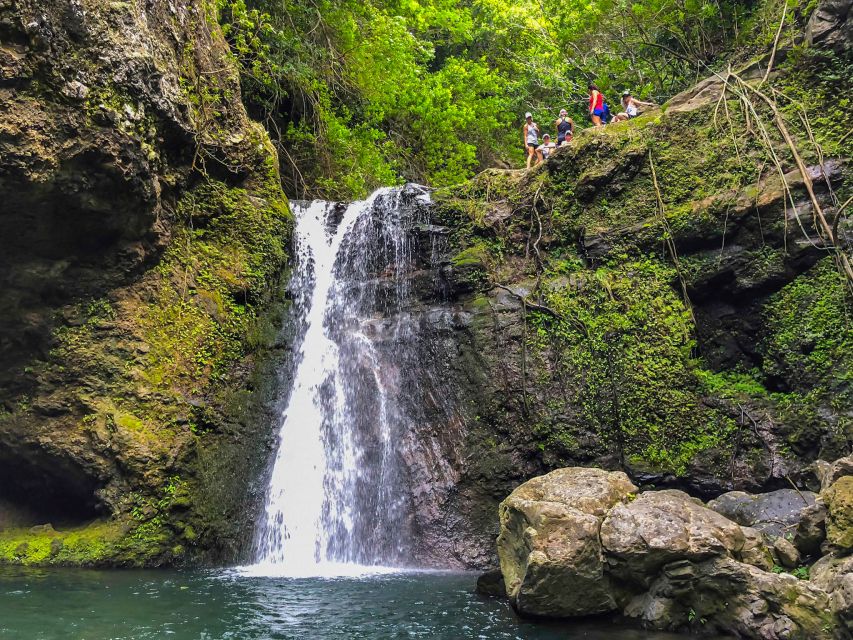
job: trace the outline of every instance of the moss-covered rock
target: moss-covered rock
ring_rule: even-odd
[[[838,457],[849,448],[850,308],[845,284],[829,258],[802,234],[817,235],[808,216],[789,211],[792,200],[799,212],[811,207],[803,178],[795,168],[782,177],[766,170],[767,147],[748,131],[727,131],[713,121],[723,86],[713,78],[702,89],[673,100],[670,108],[601,130],[584,131],[541,166],[528,172],[487,172],[464,186],[436,194],[440,220],[452,227],[452,245],[458,260],[476,255],[489,280],[481,290],[497,308],[504,286],[518,293],[516,308],[527,328],[510,341],[500,338],[510,377],[492,371],[491,380],[504,380],[497,406],[485,401],[478,411],[481,418],[506,410],[528,429],[545,469],[561,464],[590,462],[620,466],[644,481],[681,483],[707,495],[729,488],[782,484],[781,470],[821,456]],[[810,178],[824,207],[833,203],[829,187],[846,192],[846,167],[840,158],[813,165]],[[494,337],[488,322],[475,329],[480,350]],[[791,61],[784,76],[792,87],[800,81],[800,62]],[[779,133],[770,131],[776,153],[786,157]],[[807,160],[818,161],[815,149],[802,147]],[[741,107],[729,99],[730,114]]]
[[[843,552],[853,551],[853,476],[846,476],[839,479],[821,494],[827,508],[826,530],[828,543]]]
[[[0,260],[0,303],[6,311],[0,320],[0,425],[0,505],[18,514],[13,527],[0,522],[0,563],[158,565],[199,558],[234,557],[245,535],[248,493],[266,458],[267,422],[258,418],[273,399],[275,376],[258,377],[266,362],[287,345],[276,342],[281,320],[280,289],[291,223],[288,202],[281,191],[276,154],[261,126],[250,122],[240,101],[239,77],[208,2],[92,2],[21,2],[0,6],[2,21],[0,146],[5,168],[0,177],[0,233],[10,241]]]
[[[579,131],[573,142],[530,171],[486,171],[467,183],[435,192],[434,222],[448,228],[446,270],[457,264],[476,267],[477,278],[449,288],[451,301],[464,311],[448,376],[459,395],[468,458],[462,469],[457,496],[448,508],[486,529],[488,511],[480,506],[498,501],[495,489],[565,465],[593,465],[626,471],[637,484],[674,487],[708,499],[734,489],[751,491],[790,488],[789,479],[802,484],[807,465],[820,457],[833,459],[849,453],[852,442],[850,415],[851,317],[850,289],[815,224],[808,184],[827,213],[851,194],[849,151],[839,144],[843,107],[829,98],[828,115],[808,113],[822,152],[805,135],[793,134],[807,170],[802,176],[768,106],[756,98],[751,128],[743,126],[742,105],[716,75],[644,116],[601,129]],[[822,95],[847,95],[848,59],[825,50],[796,48],[781,55],[770,80],[778,89],[803,97],[811,86]],[[797,103],[779,98],[788,131],[803,132]],[[740,75],[755,87],[764,71],[752,63]],[[812,553],[820,543],[819,526],[802,543]],[[850,234],[843,216],[838,218],[842,241]],[[758,117],[768,138],[756,135]]]
[[[537,616],[581,616],[609,612],[617,609],[614,586],[606,575],[599,530],[603,519],[615,504],[628,500],[637,489],[622,472],[609,473],[598,469],[565,468],[531,480],[517,488],[500,506],[501,531],[497,545],[506,591],[514,607],[523,614]]]

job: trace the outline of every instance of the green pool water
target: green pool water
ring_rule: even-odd
[[[641,632],[602,622],[562,624],[531,622],[518,619],[506,603],[474,594],[474,574],[423,573],[382,575],[373,577],[329,579],[298,579],[247,577],[231,571],[144,571],[44,570],[0,568],[0,637],[27,640],[112,640],[160,638],[180,640],[249,639],[343,640],[352,639],[515,640],[673,640],[687,636]]]

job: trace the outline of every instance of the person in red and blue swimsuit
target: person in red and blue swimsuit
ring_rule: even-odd
[[[599,127],[602,125],[602,120],[604,116],[604,101],[603,96],[596,85],[592,83],[588,84],[589,94],[589,113],[594,126]]]

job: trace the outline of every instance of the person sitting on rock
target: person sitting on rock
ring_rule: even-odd
[[[526,149],[527,155],[526,165],[529,170],[531,164],[537,156],[536,150],[539,145],[539,132],[538,125],[533,121],[531,112],[525,113],[525,124],[523,128],[523,138]]]
[[[555,121],[555,125],[557,132],[557,144],[562,146],[568,137],[569,141],[573,135],[574,124],[572,119],[568,115],[566,109],[560,109],[559,118]]]
[[[613,123],[630,119],[640,114],[639,106],[654,106],[654,103],[640,101],[636,99],[631,95],[630,91],[626,90],[622,94],[621,104],[622,102],[623,111],[614,116],[612,121]]]
[[[557,145],[551,141],[550,134],[545,133],[543,137],[543,142],[537,149],[538,161],[541,162],[547,159],[553,152],[556,149]]]

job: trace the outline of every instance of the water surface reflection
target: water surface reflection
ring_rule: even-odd
[[[0,638],[39,640],[139,640],[153,638],[173,638],[177,640],[251,639],[290,640],[373,640],[421,638],[435,640],[675,640],[684,636],[627,630],[606,623],[560,624],[534,623],[517,619],[506,603],[473,595],[474,575],[438,573],[383,575],[365,578],[309,579],[247,577],[230,571],[133,571],[41,570],[0,568]]]

